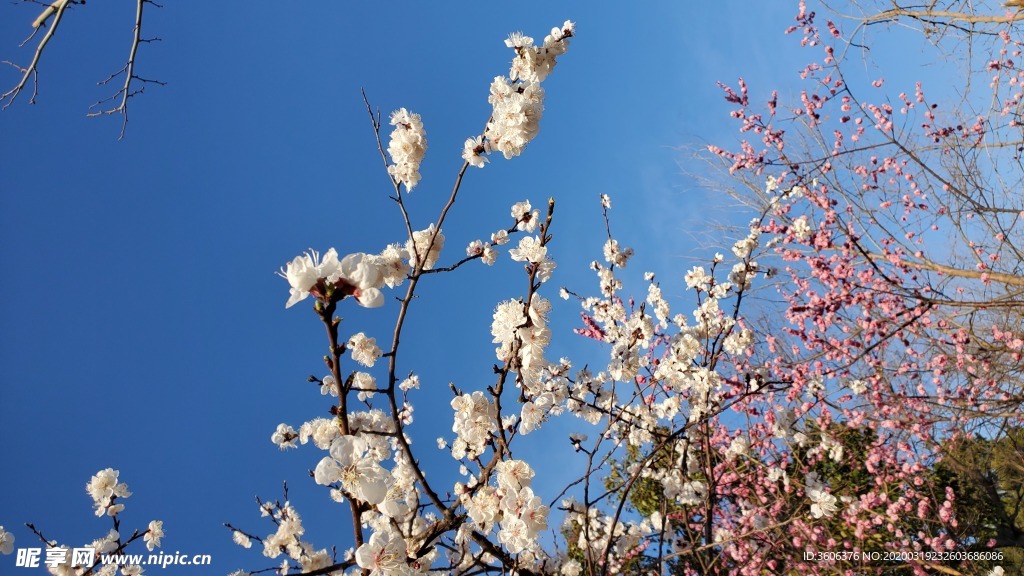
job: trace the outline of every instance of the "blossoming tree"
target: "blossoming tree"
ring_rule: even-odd
[[[755,108],[746,83],[723,88],[743,131],[757,141],[710,149],[730,167],[725,185],[746,181],[754,218],[730,249],[681,275],[692,301],[682,310],[664,296],[660,277],[648,272],[645,288],[626,287],[619,273],[634,255],[612,235],[611,198],[600,196],[606,234],[602,260],[591,263],[598,289],[562,288],[558,295],[583,307],[577,335],[600,342],[608,358],[597,369],[547,357],[555,264],[549,255],[556,201],[513,203],[510,220],[454,258],[443,229],[467,172],[497,157],[514,158],[538,135],[547,80],[576,32],[572,21],[555,28],[540,42],[517,32],[505,42],[514,53],[511,69],[489,86],[492,112],[480,134],[467,137],[452,190],[434,221],[417,223],[405,206],[419,180],[428,139],[423,117],[402,107],[384,121],[367,100],[367,110],[405,234],[391,245],[368,252],[307,251],[279,271],[291,290],[285,306],[311,305],[327,336],[326,376],[313,378],[330,404],[329,416],[278,425],[271,440],[283,449],[313,445],[312,481],[348,512],[352,537],[335,552],[309,543],[299,510],[287,499],[259,502],[272,531],[228,524],[235,542],[248,549],[256,541],[266,564],[236,573],[413,575],[431,573],[510,574],[1003,574],[1012,552],[1022,546],[1018,515],[990,538],[960,527],[956,473],[940,466],[960,453],[949,447],[975,433],[999,443],[1021,427],[1021,284],[1020,100],[1018,12],[964,3],[964,9],[854,7],[824,24],[802,1],[792,30],[814,56],[801,75],[809,87],[789,106],[772,93],[763,112]],[[451,437],[438,439],[462,479],[447,486],[429,478],[409,431],[421,381],[403,355],[405,321],[422,283],[433,282],[475,261],[495,266],[511,242],[507,257],[523,269],[522,289],[496,305],[491,328],[494,381],[474,388],[451,387]],[[879,21],[921,25],[941,50],[952,39],[971,43],[970,57],[958,107],[945,111],[916,81],[896,98],[882,89],[900,81],[864,78],[848,68],[858,39]],[[576,418],[580,427],[570,436],[583,472],[565,487],[534,486],[535,467],[519,456],[519,436],[542,433],[553,418]],[[118,524],[128,490],[115,470],[103,470],[88,485],[98,514],[113,518],[113,531],[93,544],[99,551],[121,551],[138,538],[153,549],[164,535],[159,521],[123,539]],[[390,297],[399,300],[389,341],[382,342],[340,319],[346,306],[379,307]],[[70,556],[54,574],[115,574],[115,565],[76,565]],[[51,4],[52,33],[68,2]],[[988,80],[984,99],[974,96],[982,72]],[[0,528],[0,551],[10,551],[12,539]]]

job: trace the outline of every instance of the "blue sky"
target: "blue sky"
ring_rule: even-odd
[[[797,39],[781,36],[794,11],[791,6],[737,1],[709,3],[549,3],[390,3],[386,11],[370,3],[177,3],[146,12],[145,33],[164,39],[141,47],[140,74],[168,82],[132,100],[127,137],[118,142],[119,118],[86,119],[87,106],[112,92],[94,84],[124,64],[134,15],[128,3],[91,2],[70,12],[42,61],[38,104],[29,107],[27,93],[0,116],[0,247],[6,270],[0,306],[0,437],[6,438],[0,524],[17,535],[17,546],[36,545],[23,523],[32,522],[63,544],[80,545],[106,533],[110,523],[94,517],[83,486],[95,471],[113,466],[134,492],[122,519],[129,528],[164,519],[166,550],[214,555],[213,574],[268,565],[258,552],[232,546],[224,521],[263,535],[273,530],[258,517],[253,495],[276,498],[285,479],[316,547],[349,547],[347,514],[305,476],[322,455],[311,446],[281,454],[268,438],[278,422],[299,423],[324,414],[327,404],[304,378],[323,374],[324,332],[306,303],[286,311],[287,283],[272,272],[306,248],[377,252],[403,235],[362,103],[360,87],[384,113],[403,106],[423,116],[429,144],[421,183],[410,198],[414,224],[424,229],[448,196],[464,139],[479,132],[489,112],[486,95],[492,77],[506,73],[511,56],[502,39],[517,29],[539,38],[567,18],[577,22],[578,36],[545,85],[548,98],[540,135],[520,158],[470,170],[448,225],[444,263],[460,258],[467,243],[508,225],[511,204],[529,198],[538,206],[556,197],[553,256],[560,266],[546,296],[560,304],[552,356],[569,355],[581,365],[601,352],[568,332],[578,308],[556,298],[558,285],[593,293],[595,284],[586,264],[599,257],[603,241],[598,194],[613,198],[613,232],[639,253],[630,268],[633,294],[646,293],[639,276],[650,269],[670,282],[708,253],[708,224],[735,216],[721,196],[698,188],[688,176],[690,150],[739,138],[716,83],[746,77],[756,99],[795,77]],[[499,301],[525,293],[523,276],[504,253],[494,269],[475,264],[425,283],[407,331],[403,371],[414,370],[423,378],[412,432],[429,473],[443,477],[454,463],[433,445],[437,435],[451,436],[448,381],[470,391],[491,382],[490,313]],[[0,59],[26,61],[30,49],[17,49],[37,11],[33,4],[0,7]],[[541,463],[537,480],[555,485],[570,473],[568,441],[524,438]],[[363,331],[386,342],[397,307],[374,310],[344,307],[343,335]],[[1,70],[3,88],[17,81],[13,70]],[[677,298],[684,292],[675,283],[665,291]]]

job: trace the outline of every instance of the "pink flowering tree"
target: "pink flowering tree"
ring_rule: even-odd
[[[1002,574],[1014,568],[1012,553],[1022,547],[1021,517],[1004,509],[968,522],[963,502],[1012,502],[1011,473],[967,461],[963,446],[997,446],[1012,469],[1022,416],[1021,228],[1020,93],[1017,9],[955,2],[943,8],[851,5],[826,17],[801,2],[789,35],[809,51],[799,98],[786,104],[769,87],[721,86],[747,141],[710,150],[729,170],[721,183],[749,202],[752,220],[727,251],[665,281],[686,286],[688,301],[671,303],[663,294],[661,276],[646,274],[646,287],[626,286],[622,274],[634,253],[613,236],[612,199],[601,195],[606,235],[602,257],[591,264],[597,287],[552,288],[555,200],[512,204],[510,219],[454,256],[443,230],[468,170],[521,155],[539,132],[547,79],[576,34],[572,21],[552,29],[541,42],[517,33],[505,42],[514,53],[511,69],[490,85],[491,115],[465,143],[453,188],[434,219],[421,223],[406,208],[428,146],[424,118],[403,107],[384,119],[367,101],[367,111],[404,234],[391,245],[344,254],[332,248],[298,255],[279,271],[291,290],[286,306],[311,306],[326,335],[326,376],[314,377],[330,410],[311,406],[309,421],[280,424],[271,436],[275,445],[311,451],[312,482],[345,511],[353,539],[334,550],[315,547],[289,498],[258,501],[265,525],[242,519],[227,525],[237,545],[257,548],[251,569],[234,573],[407,575],[437,573],[478,574]],[[444,486],[427,473],[409,431],[420,390],[416,367],[405,362],[407,348],[425,344],[402,338],[421,283],[438,282],[469,262],[498,263],[523,270],[521,286],[495,305],[490,336],[495,346],[493,382],[474,388],[451,387],[451,436],[439,440],[460,480]],[[868,76],[852,65],[873,33],[900,24],[924,32],[940,56],[963,70],[933,92],[924,80],[885,78],[876,53]],[[520,436],[547,433],[552,419],[571,419],[580,476],[565,487],[534,485],[535,468],[520,452]],[[576,335],[599,342],[603,359],[594,365],[546,357],[555,330],[549,320],[556,294],[583,310]],[[118,522],[128,490],[114,470],[104,470],[88,486],[99,511]],[[342,320],[346,306],[376,308],[392,297],[400,302],[393,316],[374,320],[392,331],[382,342]],[[158,546],[163,527],[155,521],[126,541],[114,533],[105,547],[120,551],[137,538]],[[119,567],[69,563],[61,574],[113,574]],[[71,2],[57,1],[47,7],[51,24],[40,51]],[[134,50],[125,73],[125,103],[135,76]],[[11,541],[0,528],[0,552]]]
[[[779,386],[760,411],[775,440],[791,438],[781,461],[805,471],[802,490],[812,504],[811,516],[839,518],[834,524],[800,518],[789,525],[785,541],[797,552],[870,550],[876,545],[915,556],[902,564],[906,573],[978,573],[996,565],[985,560],[1019,553],[1024,537],[1020,515],[1003,516],[1001,529],[985,539],[959,522],[974,511],[957,505],[958,494],[947,471],[966,469],[949,447],[974,436],[996,441],[1021,427],[1024,388],[1019,375],[1024,344],[1020,310],[1022,228],[1020,102],[1022,76],[1014,62],[1021,56],[1018,7],[956,1],[944,7],[852,4],[822,13],[801,2],[794,26],[788,30],[810,54],[798,100],[787,104],[766,86],[763,106],[756,105],[745,82],[721,86],[746,139],[736,149],[710,148],[727,163],[731,175],[750,184],[741,195],[764,214],[750,225],[751,237],[760,239],[781,300],[773,311],[785,314],[786,323],[760,339],[770,354],[764,367]],[[886,34],[923,34],[929,51],[919,57],[940,69],[937,80],[885,76],[887,64],[902,56],[867,50],[884,30]],[[854,434],[871,441],[860,449],[870,482],[820,488],[821,465],[831,459],[841,466],[850,455],[842,440]],[[856,570],[864,564],[838,562],[832,569]],[[817,560],[799,571],[829,570]],[[1012,495],[995,497],[997,503],[1021,502]]]

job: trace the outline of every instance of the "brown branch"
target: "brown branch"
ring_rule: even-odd
[[[919,260],[909,260],[905,261],[906,265],[933,271],[942,274],[950,276],[964,278],[981,279],[983,275],[987,275],[988,279],[999,283],[1018,286],[1024,286],[1024,277],[1001,272],[989,271],[968,270],[953,267],[937,263],[926,259]],[[872,260],[890,261],[885,255],[875,253],[867,253]]]
[[[343,571],[356,565],[355,560],[350,560],[307,572],[303,572],[295,576],[318,576],[332,574],[336,572]]]
[[[865,23],[896,19],[903,17],[918,19],[932,18],[943,19],[953,22],[976,23],[993,23],[998,24],[1011,23],[1024,19],[1024,12],[1019,11],[1013,14],[997,16],[993,15],[987,16],[970,14],[961,12],[925,10],[919,11],[902,8],[894,8],[866,18]]]

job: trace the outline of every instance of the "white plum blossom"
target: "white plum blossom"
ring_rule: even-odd
[[[290,307],[307,297],[321,276],[322,263],[317,252],[311,250],[305,254],[298,256],[288,263],[286,269],[282,269],[278,274],[288,280],[291,288],[291,295],[286,304],[286,308]],[[327,252],[325,259],[337,260],[337,253],[332,249]]]
[[[732,248],[732,250],[735,256],[740,259],[745,259],[750,256],[753,250],[757,245],[760,232],[757,228],[753,228],[748,236],[736,242]]]
[[[277,427],[270,440],[282,450],[290,448],[297,448],[298,445],[299,435],[292,426],[282,423],[277,426]]]
[[[479,255],[482,262],[488,265],[492,265],[496,262],[498,253],[491,245],[480,240],[475,240],[467,246],[466,252],[467,256],[471,257]]]
[[[581,564],[578,560],[572,559],[567,560],[561,565],[559,573],[563,576],[581,576],[583,569]]]
[[[523,404],[521,411],[520,433],[527,434],[537,429],[547,413],[538,405],[532,401],[528,401]]]
[[[708,276],[704,268],[699,266],[695,266],[683,277],[688,288],[701,290],[711,281],[711,277]]]
[[[407,544],[404,537],[390,529],[374,532],[368,541],[359,547],[354,556],[359,567],[370,571],[371,576],[394,576],[408,574],[407,555]]]
[[[557,57],[567,52],[570,37],[574,34],[575,24],[567,20],[561,27],[556,27],[545,37],[542,46],[534,46],[534,38],[518,33],[513,33],[505,42],[506,46],[515,50],[517,55],[511,66],[510,75],[513,79],[542,82],[549,75],[555,66]]]
[[[478,136],[474,138],[469,138],[465,141],[462,156],[463,160],[472,166],[483,168],[485,163],[489,161],[484,154],[489,153],[488,144],[484,141],[483,136]]]
[[[445,241],[444,235],[439,231],[435,232],[435,225],[431,224],[427,229],[414,232],[412,239],[407,240],[405,247],[406,251],[409,256],[410,262],[413,266],[417,266],[417,261],[422,260],[423,264],[422,269],[427,270],[432,268],[437,261]]]
[[[132,495],[125,483],[118,482],[119,471],[108,467],[94,475],[86,486],[86,490],[92,498],[94,503],[96,517],[105,515],[114,516],[124,508],[123,504],[113,504],[115,498],[126,498]]]
[[[316,447],[323,450],[328,450],[333,440],[339,436],[340,432],[336,422],[325,418],[316,418],[301,425],[299,429],[299,440],[301,444],[305,444],[312,440]]]
[[[333,375],[328,374],[321,379],[320,391],[321,395],[338,397],[338,390]]]
[[[526,314],[524,310],[524,305],[520,302],[511,300],[500,303],[493,315],[491,331],[494,338],[493,343],[501,344],[503,348],[510,346],[516,335],[517,330],[526,325]],[[503,359],[501,348],[499,350],[499,359]]]
[[[736,356],[744,354],[746,350],[753,342],[753,334],[750,330],[744,329],[733,330],[726,338],[723,344],[724,349],[730,354]]]
[[[811,502],[811,515],[815,518],[830,517],[834,515],[837,510],[836,502],[837,498],[826,491],[827,485],[820,481],[816,472],[809,472],[805,478],[805,492],[808,498]]]
[[[410,508],[406,498],[406,487],[398,481],[390,482],[383,501],[377,505],[378,511],[386,517],[396,519],[401,519],[409,513]]]
[[[632,248],[621,249],[617,240],[613,239],[606,240],[603,250],[605,260],[612,265],[621,268],[626,267],[629,259],[633,256],[634,252]]]
[[[340,481],[347,491],[360,499],[373,504],[382,502],[386,494],[387,486],[386,482],[387,472],[376,462],[368,451],[369,446],[364,438],[356,436],[339,436],[332,441],[330,448],[330,456],[322,459],[314,471],[314,479],[318,484],[329,485]]]
[[[539,210],[533,210],[529,199],[515,204],[511,207],[511,214],[515,221],[517,230],[533,233],[536,229],[539,222]]]
[[[393,112],[390,117],[390,124],[395,127],[391,134],[387,150],[394,164],[388,166],[388,172],[397,182],[404,183],[408,191],[414,188],[418,183],[421,177],[419,167],[424,157],[427,146],[425,131],[420,115],[402,108]]]
[[[776,466],[769,467],[769,472],[767,477],[769,481],[776,483],[781,480],[787,488],[790,484],[790,480],[785,470]]]
[[[484,136],[489,141],[491,148],[502,153],[507,160],[521,154],[527,145],[539,132],[539,123],[543,115],[544,91],[536,81],[518,82],[499,76],[491,84],[489,102],[493,106],[492,118],[485,129]]]
[[[531,263],[539,263],[545,260],[547,252],[546,246],[542,245],[541,238],[534,236],[524,236],[520,241],[517,248],[508,251],[513,261],[523,261]]]
[[[508,230],[499,230],[491,234],[491,243],[496,246],[504,245],[509,242]]]
[[[97,554],[112,553],[117,549],[120,538],[120,534],[117,530],[111,529],[106,536],[100,538],[93,541],[90,545],[90,547],[94,548]]]
[[[263,554],[268,558],[274,559],[284,553],[293,558],[301,557],[303,550],[302,543],[299,539],[305,531],[298,513],[289,503],[285,502],[283,506],[269,510],[267,506],[260,507],[264,514],[272,515],[277,526],[276,532],[267,536],[263,539],[264,547]]]
[[[824,430],[821,434],[821,442],[817,450],[828,454],[829,458],[836,462],[841,462],[844,454],[844,446],[829,435]]]
[[[495,488],[491,486],[483,486],[470,498],[463,498],[463,503],[467,513],[476,526],[482,530],[489,532],[494,522],[498,519],[500,512],[500,498]]]
[[[359,304],[367,308],[377,307],[383,304],[383,296],[378,289],[383,283],[383,279],[374,257],[359,253],[349,254],[339,261],[337,251],[331,247],[324,255],[322,259],[317,251],[309,250],[304,254],[295,258],[277,273],[289,281],[291,295],[285,307],[290,307],[312,294],[317,298],[339,300],[349,296],[354,296]]]
[[[413,374],[408,377],[399,383],[399,389],[404,392],[408,392],[409,390],[416,389],[420,389],[420,379],[418,375]]]
[[[659,285],[653,282],[653,273],[647,280],[652,282],[648,287],[648,292],[647,301],[654,309],[655,315],[659,322],[659,325],[662,329],[667,328],[670,314],[670,307],[667,301],[664,299],[662,291]]]
[[[410,271],[410,267],[407,262],[410,257],[406,248],[398,244],[391,244],[375,258],[379,269],[383,277],[384,284],[391,288],[402,285]]]
[[[376,339],[371,337],[367,337],[363,332],[359,332],[351,337],[348,342],[348,347],[351,352],[351,356],[354,361],[366,367],[372,367],[383,352],[376,344]]]
[[[144,537],[144,541],[148,550],[151,551],[160,546],[161,540],[164,536],[163,526],[163,522],[155,520],[149,523],[147,531]]]
[[[476,391],[471,394],[463,394],[453,399],[450,404],[455,411],[454,423],[452,429],[458,436],[452,444],[452,457],[459,459],[467,457],[472,458],[482,454],[485,449],[487,440],[496,429],[494,421],[496,413],[496,408],[481,391]]]
[[[795,413],[790,409],[777,410],[774,414],[774,422],[772,426],[772,432],[774,437],[783,439],[788,438],[794,433],[793,425],[796,419]]]
[[[576,26],[567,20],[562,27],[556,27],[545,38],[542,46],[534,46],[533,38],[517,33],[511,34],[505,45],[516,51],[508,77],[496,77],[491,84],[489,102],[492,106],[492,113],[481,140],[471,139],[464,145],[463,158],[474,165],[481,166],[483,161],[476,159],[482,153],[488,153],[493,150],[501,152],[506,159],[518,156],[539,131],[539,122],[542,116],[544,93],[539,85],[555,67],[557,57],[565,53]]]
[[[355,372],[352,376],[352,389],[358,391],[357,398],[361,401],[365,401],[375,395],[376,391],[376,380],[371,374],[364,372]]]
[[[499,487],[505,490],[517,492],[521,489],[530,485],[535,473],[526,461],[511,459],[498,462],[495,468],[497,475],[497,482]]]
[[[794,236],[801,241],[807,240],[811,236],[812,231],[806,216],[802,216],[794,221],[790,229]]]
[[[13,552],[15,537],[12,533],[5,531],[4,527],[0,525],[0,554],[8,555]]]
[[[531,541],[531,536],[528,528],[526,524],[522,519],[515,517],[510,517],[501,521],[501,529],[498,534],[498,541],[505,546],[510,553],[517,554],[521,552],[529,546]]]
[[[730,282],[734,284],[738,290],[748,290],[752,285],[752,280],[755,278],[759,268],[757,262],[749,261],[751,262],[739,262],[734,265],[730,273],[729,278]]]
[[[240,546],[244,548],[251,548],[252,544],[251,540],[248,536],[238,530],[234,530],[232,536],[234,542]]]
[[[741,435],[732,440],[725,454],[727,459],[734,459],[740,457],[744,457],[749,454],[750,442],[747,436]]]

